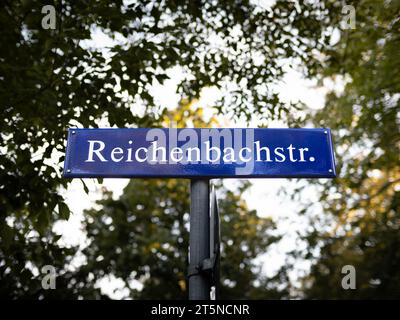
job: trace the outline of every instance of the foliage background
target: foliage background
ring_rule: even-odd
[[[204,120],[199,111],[184,108],[200,95],[202,88],[214,86],[224,93],[215,106],[216,112],[230,120],[258,120],[262,127],[279,118],[289,126],[323,126],[332,128],[336,150],[338,178],[331,181],[310,181],[320,193],[319,203],[307,203],[298,211],[309,220],[309,226],[299,234],[306,246],[291,253],[292,259],[272,278],[266,279],[254,265],[254,259],[279,239],[271,233],[273,221],[261,218],[248,209],[241,196],[249,184],[245,183],[234,192],[220,185],[223,216],[223,297],[230,298],[392,298],[399,297],[399,191],[399,69],[400,5],[398,1],[363,0],[357,1],[276,1],[270,6],[261,6],[251,1],[140,1],[129,4],[122,1],[56,1],[57,30],[41,29],[42,1],[20,1],[2,1],[0,9],[0,153],[0,296],[10,298],[106,298],[98,288],[97,280],[111,273],[122,278],[130,289],[131,298],[184,298],[186,286],[183,273],[187,240],[187,183],[182,181],[132,181],[119,199],[114,200],[106,190],[103,199],[91,210],[85,212],[84,228],[90,243],[84,248],[63,246],[53,227],[57,221],[69,219],[70,212],[61,193],[70,182],[61,177],[66,128],[107,126],[128,127],[164,126],[169,110],[155,102],[150,92],[153,84],[166,82],[173,67],[181,68],[183,76],[177,88],[183,102],[173,113],[183,127],[190,118],[196,126]],[[327,78],[343,84],[343,90],[334,90],[328,94],[324,108],[315,112],[302,105],[283,102],[275,90],[289,66],[298,67],[307,78],[319,80],[322,86]],[[43,290],[38,279],[40,267],[52,263],[59,271],[57,290]],[[341,267],[346,264],[356,265],[358,290],[345,291],[340,287]],[[310,261],[312,268],[295,290],[287,275],[300,260]],[[354,4],[357,16],[356,29],[347,30],[340,26],[344,4]],[[100,49],[89,44],[96,29],[113,38],[113,45]],[[74,268],[72,261],[78,256],[84,256],[84,263]],[[145,286],[140,292],[130,285],[134,279]],[[314,206],[322,206],[322,214],[314,214]],[[130,263],[136,265],[135,274],[129,267]],[[301,195],[300,186],[294,197]],[[159,201],[150,200],[156,195]]]

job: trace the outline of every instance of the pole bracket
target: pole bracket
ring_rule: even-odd
[[[205,259],[199,264],[195,264],[197,265],[190,264],[188,268],[188,272],[187,277],[189,278],[192,276],[202,274],[213,274],[215,269],[217,258],[216,260],[216,255],[214,255],[210,258]]]

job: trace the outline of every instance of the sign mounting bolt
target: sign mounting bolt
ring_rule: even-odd
[[[328,134],[328,131],[325,130],[324,133],[327,134]]]
[[[67,172],[70,173],[72,171],[69,169],[67,169]]]
[[[331,169],[329,169],[329,172],[332,173],[334,171]]]
[[[72,130],[72,134],[75,134],[76,133],[75,129],[73,132]]]

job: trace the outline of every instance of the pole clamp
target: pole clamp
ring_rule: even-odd
[[[191,264],[190,265],[189,264],[187,277],[190,278],[191,276],[203,274],[212,274],[214,271],[216,263],[216,255],[213,255],[211,258],[205,259],[200,263],[195,265]]]

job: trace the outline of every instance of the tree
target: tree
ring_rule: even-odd
[[[163,1],[145,0],[126,5],[121,1],[54,1],[56,16],[55,29],[42,28],[46,13],[42,13],[42,3],[38,1],[8,1],[2,1],[0,13],[0,103],[1,111],[0,136],[0,265],[5,265],[0,280],[4,280],[5,272],[14,277],[15,289],[21,286],[19,275],[22,271],[31,272],[22,262],[31,263],[38,269],[42,260],[35,256],[13,251],[21,256],[20,263],[6,258],[10,253],[7,243],[19,243],[12,249],[22,251],[33,239],[27,234],[34,233],[37,238],[45,237],[57,246],[50,230],[56,220],[69,218],[69,210],[60,192],[69,182],[61,177],[66,127],[97,127],[103,119],[111,127],[157,126],[164,107],[158,108],[149,92],[150,85],[167,80],[170,68],[180,67],[186,75],[179,86],[179,93],[185,98],[197,97],[204,86],[227,88],[229,100],[218,102],[217,109],[232,116],[258,116],[268,119],[280,118],[292,109],[280,101],[272,85],[283,76],[282,59],[300,59],[305,62],[313,50],[324,45],[320,40],[320,4],[297,3],[278,1],[270,8],[262,8],[249,1]],[[91,46],[88,41],[96,31],[102,32],[112,40],[110,47],[101,49]]]
[[[399,164],[400,146],[399,112],[400,76],[398,71],[400,64],[399,46],[400,42],[399,32],[400,26],[399,18],[400,8],[398,1],[376,1],[364,0],[355,3],[357,22],[355,30],[341,30],[340,40],[323,51],[324,59],[316,71],[321,79],[340,77],[344,78],[344,87],[342,92],[332,92],[328,95],[325,107],[309,117],[314,125],[330,127],[333,131],[336,154],[338,178],[323,184],[320,198],[325,216],[321,218],[310,216],[313,231],[304,236],[310,246],[300,255],[314,260],[311,272],[304,280],[305,296],[311,298],[400,298],[400,253],[400,217],[400,168]],[[343,265],[355,265],[357,278],[357,290],[343,290],[340,283],[344,276],[341,272]],[[327,221],[333,226],[328,229]]]
[[[111,193],[105,192],[102,200],[98,202],[100,210],[92,209],[86,212],[85,226],[91,244],[83,251],[88,261],[83,268],[93,273],[96,281],[107,275],[112,275],[123,280],[130,291],[130,297],[137,299],[187,299],[186,273],[188,262],[188,230],[190,201],[188,180],[179,179],[159,180],[152,180],[133,179],[124,190],[123,195],[117,200],[113,200]],[[220,196],[222,248],[221,253],[221,298],[238,299],[280,297],[286,292],[280,292],[270,283],[269,289],[265,285],[265,280],[260,275],[260,269],[253,261],[259,254],[264,253],[269,245],[278,239],[270,234],[274,224],[270,219],[258,217],[254,210],[249,210],[246,204],[241,198],[241,194],[249,185],[244,183],[236,193],[220,187],[218,191]],[[138,291],[135,281],[140,282],[144,287]]]

